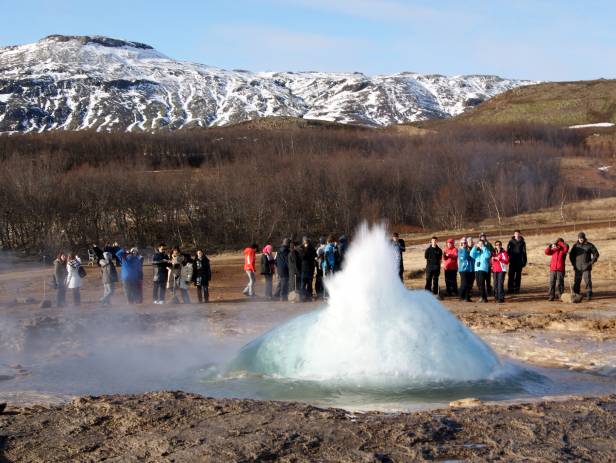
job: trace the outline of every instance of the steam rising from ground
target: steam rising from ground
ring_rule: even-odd
[[[348,380],[352,382],[410,384],[445,381],[476,381],[491,378],[503,370],[495,353],[430,294],[423,291],[409,291],[400,283],[394,252],[383,227],[377,226],[371,229],[363,225],[345,259],[345,269],[326,282],[330,295],[329,305],[324,310],[301,316],[267,333],[246,346],[232,364],[231,370],[242,370],[286,378],[316,380]]]

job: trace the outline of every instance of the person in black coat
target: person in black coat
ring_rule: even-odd
[[[277,253],[276,258],[276,269],[278,277],[277,287],[274,293],[274,298],[279,298],[283,301],[287,301],[289,292],[289,264],[288,260],[290,251],[289,246],[289,239],[285,238],[282,243],[282,244]]]
[[[398,263],[399,273],[399,277],[402,282],[403,280],[404,269],[403,258],[403,254],[406,249],[404,240],[399,237],[399,233],[395,232],[392,235],[392,242]]]
[[[574,245],[570,248],[569,258],[574,270],[574,279],[573,292],[577,295],[581,295],[581,283],[583,279],[586,287],[588,301],[592,298],[592,268],[599,258],[599,253],[595,245],[588,241],[584,232],[578,233],[578,239]]]
[[[154,304],[164,304],[166,288],[168,277],[169,268],[171,267],[171,261],[169,256],[166,252],[166,244],[160,243],[158,246],[157,251],[153,256],[152,263],[154,267],[153,290],[153,300]]]
[[[509,242],[507,248],[507,253],[509,257],[508,280],[508,294],[516,294],[520,292],[522,269],[527,265],[527,254],[525,241],[521,234],[520,230],[516,230],[513,237]]]
[[[200,249],[197,252],[196,256],[192,262],[193,269],[192,276],[192,282],[196,285],[198,301],[206,303],[209,302],[209,283],[211,280],[211,267],[210,262],[204,251]]]
[[[304,237],[300,253],[301,259],[301,285],[304,301],[311,301],[313,294],[313,283],[316,261],[316,252],[310,241],[307,237]]]
[[[436,237],[432,237],[430,246],[425,250],[426,268],[426,281],[425,288],[427,291],[431,291],[435,294],[438,294],[439,290],[439,278],[443,253],[441,249],[438,245],[438,240]]]
[[[300,254],[296,248],[295,242],[291,241],[290,246],[289,253],[287,261],[288,262],[289,280],[289,287],[290,291],[298,291],[301,286],[301,258]]]

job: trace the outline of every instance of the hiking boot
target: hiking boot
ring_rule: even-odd
[[[592,293],[588,293],[586,297],[586,298],[589,302],[592,298]]]
[[[555,299],[555,298],[552,294],[550,297],[549,295],[548,301],[554,301]]]

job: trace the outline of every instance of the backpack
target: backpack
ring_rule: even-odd
[[[85,269],[81,264],[78,268],[78,274],[80,278],[85,278],[87,275],[87,273]]]

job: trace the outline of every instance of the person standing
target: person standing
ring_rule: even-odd
[[[157,251],[153,256],[152,263],[154,267],[153,286],[153,304],[164,304],[165,300],[166,285],[168,278],[168,274],[170,265],[170,259],[166,251],[166,244],[160,243],[158,246]]]
[[[467,276],[469,280],[469,288],[468,292],[470,297],[472,297],[473,289],[476,280],[475,269],[475,260],[470,253],[474,246],[474,241],[472,237],[467,237],[467,241],[466,245],[468,250],[468,258],[470,265],[470,272]]]
[[[255,295],[254,287],[256,279],[256,253],[258,246],[255,242],[249,247],[245,248],[243,252],[244,254],[244,270],[246,273],[248,278],[248,282],[247,286],[243,289],[243,294],[250,297],[254,297]]]
[[[319,239],[319,243],[316,250],[316,266],[315,287],[316,299],[319,300],[324,298],[325,290],[323,282],[323,276],[324,254],[325,249],[326,245],[326,239],[323,235]],[[301,280],[300,285],[301,287]]]
[[[290,248],[288,258],[289,282],[291,292],[298,292],[301,285],[300,277],[301,275],[301,258],[299,253],[296,248],[295,242],[291,240],[290,243]],[[318,299],[318,292],[317,297]]]
[[[272,300],[273,298],[273,276],[275,272],[275,264],[274,258],[272,253],[273,249],[272,245],[268,243],[262,250],[262,254],[260,264],[260,274],[264,277],[265,281],[265,298]]]
[[[527,254],[525,241],[519,230],[515,230],[513,236],[509,242],[507,248],[507,253],[509,257],[508,280],[507,290],[508,294],[517,294],[520,292],[522,271],[527,263]]]
[[[81,260],[76,253],[70,253],[67,259],[66,270],[67,268],[66,288],[72,291],[73,297],[73,302],[74,306],[80,306],[80,288],[82,284],[82,278],[83,270],[80,270],[81,266]]]
[[[470,256],[475,260],[475,276],[477,283],[477,285],[481,295],[481,302],[488,303],[488,293],[487,282],[489,274],[488,271],[490,267],[490,262],[492,255],[492,253],[484,243],[485,242],[480,240],[470,252]]]
[[[192,266],[189,266],[188,258],[181,252],[180,248],[176,246],[172,249],[170,273],[169,274],[166,288],[171,289],[174,300],[177,302],[176,293],[178,290],[182,298],[182,303],[189,304],[190,300],[188,292],[188,283],[191,279],[190,273],[192,273]]]
[[[592,267],[597,261],[599,257],[599,253],[596,247],[587,240],[584,232],[580,232],[576,243],[571,248],[569,257],[570,261],[574,268],[574,281],[573,290],[576,295],[580,295],[582,278],[584,280],[587,293],[587,299],[591,301],[592,295]]]
[[[113,256],[108,252],[103,252],[102,257],[98,262],[100,267],[101,275],[103,286],[103,296],[100,301],[102,305],[111,305],[110,299],[113,294],[118,277],[116,268],[113,262]]]
[[[457,254],[458,266],[458,271],[460,275],[460,292],[459,297],[461,301],[471,302],[471,293],[472,281],[471,277],[473,274],[473,262],[470,257],[470,249],[467,245],[467,239],[463,236],[459,242],[459,246]]]
[[[445,274],[446,292],[448,296],[458,296],[457,274],[458,272],[458,251],[455,246],[455,241],[452,239],[448,239],[446,246],[443,251],[443,266]]]
[[[121,263],[121,277],[122,285],[128,304],[133,304],[137,303],[138,297],[138,291],[140,267],[140,262],[137,248],[133,247],[128,253],[124,248],[120,248],[116,254],[116,256]]]
[[[488,241],[486,233],[482,232],[480,235],[479,240],[483,243],[483,247],[486,247],[491,254],[494,252],[494,248],[492,244]],[[486,283],[488,293],[493,293],[492,280],[492,270],[491,265],[488,265],[488,273]]]
[[[211,280],[211,268],[209,259],[203,250],[199,249],[197,252],[192,264],[193,268],[192,276],[192,280],[196,287],[197,293],[198,301],[206,303],[209,302],[209,283]]]
[[[344,234],[339,237],[337,249],[338,249],[338,253],[339,261],[337,262],[337,266],[336,271],[341,270],[343,265],[344,265],[344,261],[349,244],[349,238]]]
[[[143,269],[144,257],[137,252],[136,256],[137,260],[136,266],[138,275],[137,274],[137,279],[135,291],[136,291],[135,296],[135,304],[143,304],[143,286],[144,274]]]
[[[564,283],[565,271],[566,257],[569,250],[569,246],[565,242],[563,238],[558,238],[555,243],[548,244],[545,250],[546,255],[551,256],[550,263],[549,290],[548,301],[554,301],[556,296],[559,300],[564,292]]]
[[[432,237],[430,245],[425,249],[426,269],[426,279],[425,290],[430,291],[434,294],[439,294],[439,278],[443,253],[441,249],[438,245],[438,241],[437,237]]]
[[[277,286],[273,297],[282,301],[287,301],[289,292],[289,258],[290,254],[289,243],[289,239],[285,238],[282,242],[281,246],[278,250],[275,260],[276,273],[278,278]]]
[[[302,248],[300,253],[301,257],[301,283],[303,298],[303,302],[311,301],[313,294],[313,283],[316,261],[316,252],[308,237],[303,237],[302,244]]]
[[[492,255],[491,262],[492,271],[494,276],[494,297],[496,302],[501,303],[505,302],[505,292],[504,287],[505,275],[507,271],[507,267],[510,260],[507,252],[503,249],[501,241],[497,240],[495,243],[495,248]]]
[[[398,272],[400,280],[403,282],[404,269],[403,256],[406,249],[405,246],[405,242],[403,239],[399,238],[399,234],[395,231],[392,235],[392,241],[396,258],[398,265]]]
[[[339,264],[338,249],[337,250],[335,239],[333,235],[329,235],[324,249],[323,256],[323,273],[324,277],[328,277],[334,274],[338,269],[337,265]]]
[[[54,267],[53,280],[56,291],[56,307],[65,307],[66,290],[66,286],[68,273],[67,268],[67,256],[63,253],[59,253],[57,257],[54,261]]]

